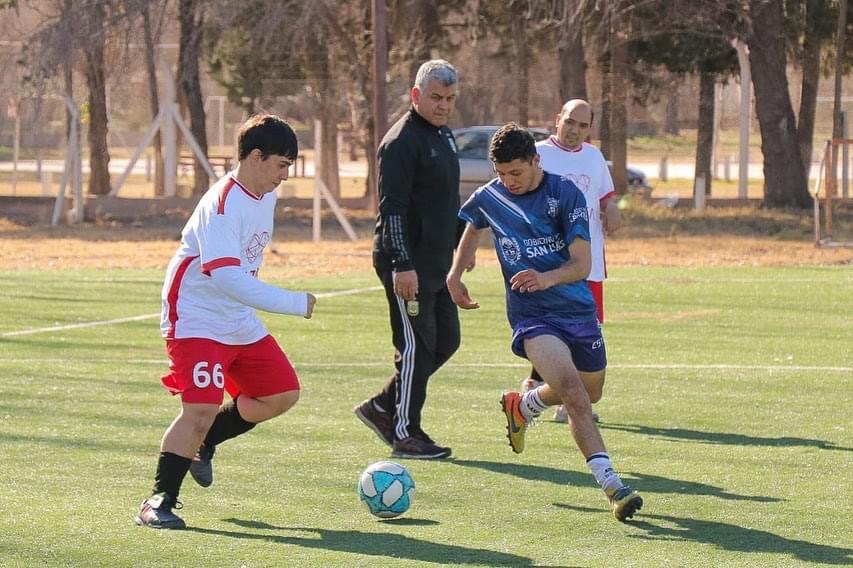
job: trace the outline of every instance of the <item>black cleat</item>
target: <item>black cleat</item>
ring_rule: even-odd
[[[624,522],[629,519],[638,511],[643,507],[643,500],[641,496],[629,486],[624,486],[609,497],[610,504],[614,515],[617,520]]]
[[[196,483],[202,487],[209,487],[213,482],[212,458],[215,452],[215,446],[208,447],[203,444],[199,449],[193,459],[190,466],[189,471]]]
[[[165,493],[159,493],[153,495],[141,503],[140,509],[135,519],[136,524],[140,526],[146,526],[158,529],[186,529],[185,521],[172,512],[172,508],[180,509],[182,506],[181,502],[171,497]]]

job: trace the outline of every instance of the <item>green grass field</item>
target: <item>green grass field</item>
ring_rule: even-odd
[[[607,286],[608,323],[604,326],[610,364],[605,398],[597,406],[603,435],[622,477],[643,494],[647,504],[631,523],[615,521],[564,426],[545,420],[529,431],[525,453],[516,457],[506,444],[498,399],[503,389],[516,388],[527,367],[509,352],[502,292],[496,269],[479,269],[465,279],[483,308],[463,314],[463,349],[432,379],[424,423],[433,438],[454,448],[454,459],[441,462],[405,461],[418,486],[414,505],[404,517],[384,522],[371,517],[356,498],[355,483],[362,468],[390,453],[352,414],[352,406],[374,392],[390,372],[392,356],[385,303],[381,291],[319,299],[313,321],[281,316],[264,317],[298,369],[305,390],[294,410],[218,448],[214,486],[203,490],[187,478],[181,497],[189,530],[172,532],[135,527],[132,518],[151,485],[160,436],[180,405],[158,385],[166,360],[155,317],[93,326],[61,327],[158,313],[161,271],[83,271],[0,272],[0,504],[0,566],[202,566],[206,567],[347,566],[790,566],[849,565],[853,560],[851,480],[853,384],[851,268],[614,268]],[[269,270],[264,277],[291,288],[328,292],[376,285],[371,274],[283,283]]]

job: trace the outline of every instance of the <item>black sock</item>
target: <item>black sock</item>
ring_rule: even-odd
[[[160,452],[153,490],[154,494],[165,492],[173,499],[177,499],[183,480],[189,469],[192,460],[176,454],[168,452]]]
[[[213,447],[226,440],[233,438],[251,430],[257,424],[246,421],[240,415],[237,406],[237,399],[235,398],[221,408],[220,409],[204,440],[204,446]]]
[[[534,380],[538,382],[544,382],[543,378],[541,376],[536,370],[537,369],[533,368],[531,370],[530,377]]]

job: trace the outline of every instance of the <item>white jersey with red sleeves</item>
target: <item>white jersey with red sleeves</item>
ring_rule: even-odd
[[[556,137],[552,136],[536,144],[537,150],[541,158],[540,164],[544,170],[569,178],[583,193],[587,203],[589,218],[589,226],[592,262],[591,270],[587,280],[594,281],[603,281],[606,277],[606,267],[604,251],[604,234],[601,218],[600,201],[614,194],[614,187],[611,175],[603,155],[599,149],[585,142],[577,150],[571,150],[560,144]]]
[[[183,229],[181,244],[169,264],[162,292],[161,332],[164,338],[205,338],[231,345],[244,345],[256,342],[266,336],[268,332],[252,307],[228,295],[215,285],[210,275],[211,271],[223,267],[236,267],[255,278],[262,263],[263,252],[272,235],[276,195],[273,191],[259,197],[242,186],[231,173],[220,179],[203,196]]]

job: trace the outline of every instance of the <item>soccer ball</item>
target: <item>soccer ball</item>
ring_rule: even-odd
[[[359,497],[373,515],[382,518],[395,518],[408,510],[412,502],[415,492],[415,485],[414,481],[405,467],[397,463],[389,461],[381,461],[372,464],[361,474],[358,484],[358,493]]]

